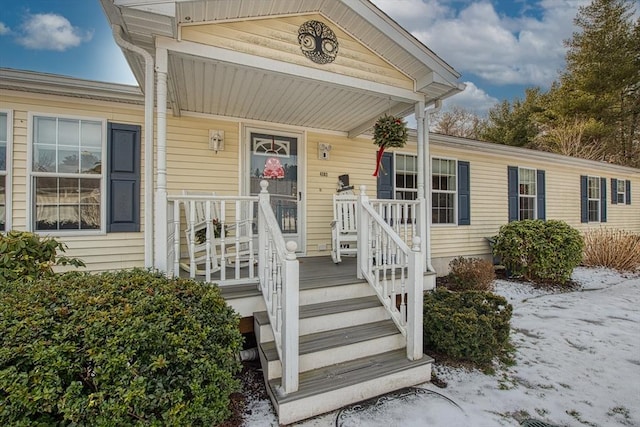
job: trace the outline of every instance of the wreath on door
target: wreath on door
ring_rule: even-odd
[[[384,116],[380,117],[374,126],[374,143],[380,147],[377,154],[376,164],[376,168],[373,176],[378,177],[380,169],[382,157],[385,149],[404,147],[408,138],[408,129],[405,121],[401,118],[385,114]]]

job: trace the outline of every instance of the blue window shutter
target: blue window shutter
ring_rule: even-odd
[[[537,219],[546,220],[546,198],[545,191],[546,193],[545,170],[537,170]]]
[[[458,225],[470,225],[470,163],[466,161],[458,161]]]
[[[140,126],[112,123],[108,123],[108,150],[107,199],[107,232],[140,232],[140,163],[141,155],[140,138],[141,130]]]
[[[580,185],[581,215],[581,223],[588,223],[588,180],[587,176],[580,176]]]
[[[394,191],[393,185],[394,181],[393,154],[388,152],[383,154],[381,161],[381,168],[377,180],[377,199],[393,199]]]
[[[508,221],[510,222],[519,220],[519,205],[518,201],[519,197],[518,180],[518,168],[513,166],[508,166]]]
[[[606,178],[601,178],[600,191],[601,189],[601,219],[600,217],[601,222],[607,222],[607,195]]]
[[[626,189],[625,203],[628,205],[632,204],[631,203],[631,182],[630,180],[626,180]]]
[[[617,204],[617,179],[613,178],[611,180],[611,203],[613,204]]]

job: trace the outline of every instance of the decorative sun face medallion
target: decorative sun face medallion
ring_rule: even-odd
[[[320,64],[326,64],[334,61],[338,52],[338,42],[334,32],[327,26],[323,23],[315,20],[311,20],[302,24],[298,31],[298,40],[302,51],[305,56],[314,62]]]

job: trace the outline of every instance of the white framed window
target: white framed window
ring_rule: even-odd
[[[587,181],[587,197],[588,219],[589,222],[599,222],[601,217],[601,208],[600,204],[601,198],[601,181],[600,177],[596,177],[588,176]]]
[[[400,200],[417,200],[417,155],[395,153],[395,175],[394,177],[395,199]]]
[[[0,110],[0,231],[4,232],[11,229],[11,203],[12,199],[11,190],[11,173],[12,169],[11,165],[12,153],[12,111]]]
[[[431,173],[432,191],[432,224],[456,224],[456,220],[457,180],[457,160],[440,158],[432,158],[432,169]]]
[[[105,179],[105,172],[106,122],[100,119],[31,114],[30,184],[31,230],[38,232],[59,232],[74,233],[86,231],[104,231]]]
[[[518,184],[519,194],[518,201],[519,205],[518,212],[520,220],[532,219],[536,219],[536,194],[537,196],[536,190],[537,186],[536,177],[537,173],[535,169],[519,168],[518,171]]]
[[[618,179],[617,182],[616,195],[613,197],[616,197],[617,204],[626,204],[626,180],[622,179]]]

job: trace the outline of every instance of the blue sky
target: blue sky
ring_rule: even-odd
[[[563,40],[569,38],[574,30],[573,20],[579,6],[588,4],[588,0],[372,0],[375,4],[388,14],[462,74],[461,80],[467,84],[467,89],[450,100],[448,106],[459,105],[482,114],[498,101],[523,97],[524,89],[529,86],[548,88],[563,67],[565,50]],[[136,84],[120,50],[115,43],[98,0],[4,0],[0,12],[0,67],[38,71],[102,81]]]

